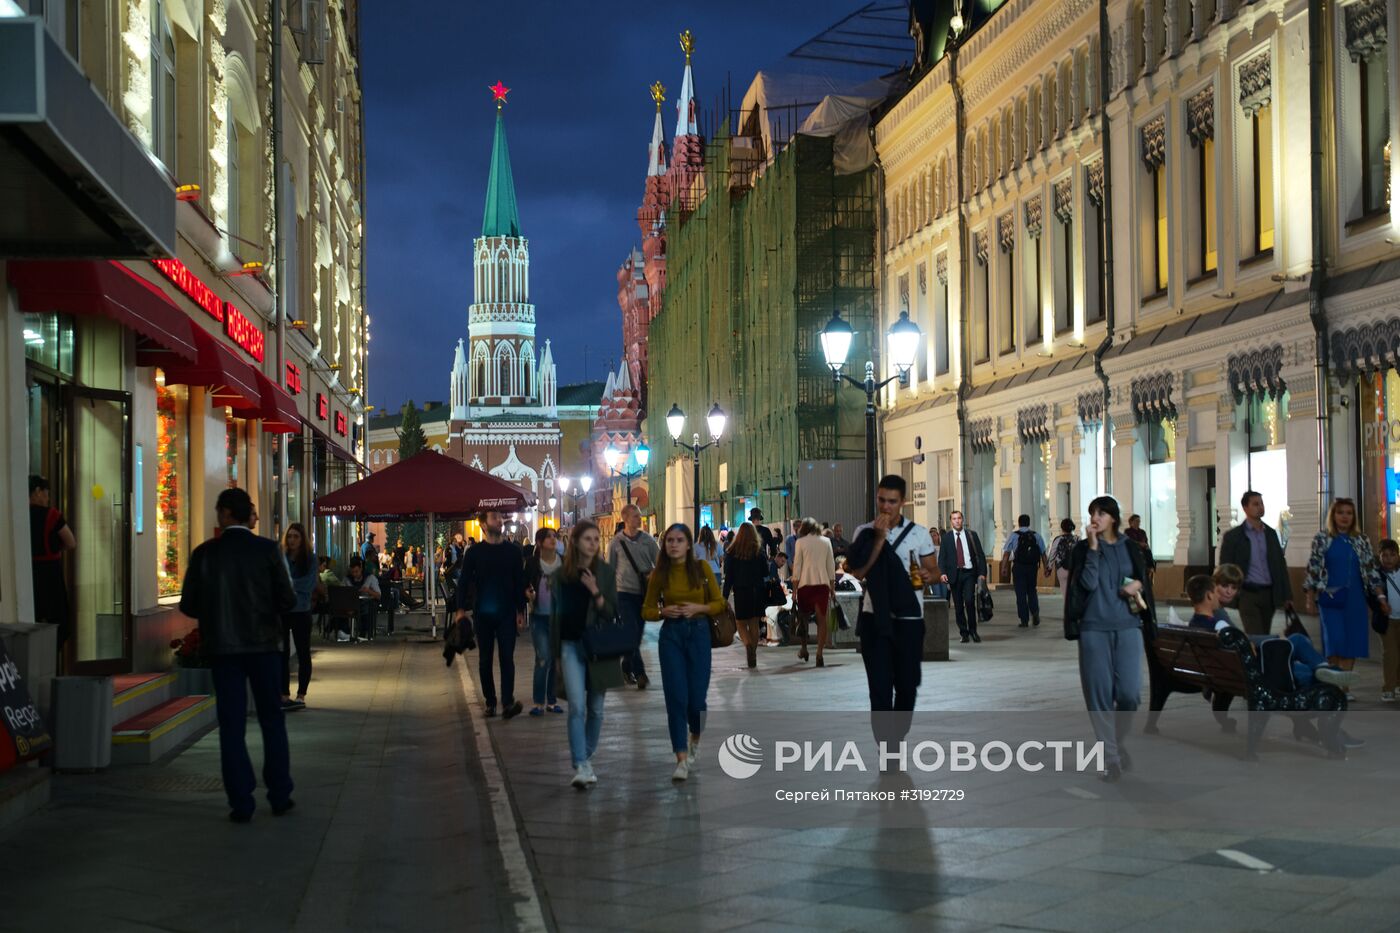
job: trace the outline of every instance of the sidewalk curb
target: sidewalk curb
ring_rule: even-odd
[[[514,797],[505,778],[499,755],[485,722],[478,685],[470,670],[471,666],[464,654],[456,666],[460,678],[481,768],[484,774],[490,802],[490,809],[499,851],[505,866],[510,892],[518,899],[513,908],[520,933],[550,933],[552,926],[546,919],[534,864],[523,843],[523,832]]]

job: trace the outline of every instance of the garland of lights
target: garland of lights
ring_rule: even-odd
[[[160,596],[176,595],[180,592],[178,519],[180,506],[178,471],[178,455],[175,436],[176,424],[176,394],[173,389],[157,386],[157,507],[159,526],[164,545],[158,578],[158,591]]]

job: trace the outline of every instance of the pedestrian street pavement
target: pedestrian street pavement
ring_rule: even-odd
[[[280,819],[261,809],[248,827],[226,822],[214,731],[151,767],[115,767],[100,775],[56,775],[52,804],[0,833],[0,857],[7,870],[0,930],[338,931],[343,930],[881,930],[1382,930],[1400,927],[1400,807],[1374,813],[1374,821],[1326,827],[1299,821],[1194,827],[971,825],[933,812],[893,825],[869,807],[843,811],[825,805],[804,825],[768,822],[718,766],[719,727],[704,738],[695,776],[674,786],[654,639],[645,646],[652,687],[609,692],[594,789],[573,790],[563,715],[485,720],[473,652],[448,669],[426,632],[410,631],[365,645],[317,644],[309,710],[288,717],[297,810]],[[1021,630],[1005,615],[1011,601],[998,593],[999,614],[978,645],[953,644],[949,663],[925,663],[920,712],[1010,710],[1068,714],[1082,711],[1074,646],[1062,639],[1056,600],[1046,599],[1041,628]],[[863,667],[852,649],[829,651],[825,669],[797,662],[795,648],[761,648],[758,670],[748,671],[738,646],[713,653],[711,723],[774,715],[817,721],[868,708]],[[529,706],[532,657],[527,637],[516,648],[517,696]],[[1339,787],[1381,759],[1365,750],[1338,764]],[[1378,664],[1364,661],[1362,697],[1377,693]],[[1132,775],[1110,790],[1087,777],[1095,794],[1131,793]],[[1264,765],[1302,754],[1278,742]],[[1199,705],[1199,697],[1174,697],[1167,709]],[[250,720],[250,749],[259,760],[257,729]]]

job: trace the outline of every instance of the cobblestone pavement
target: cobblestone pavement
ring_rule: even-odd
[[[475,654],[445,671],[436,645],[415,632],[363,646],[318,645],[310,709],[289,718],[298,809],[280,820],[262,810],[249,827],[225,822],[214,732],[154,766],[114,768],[100,775],[56,776],[53,804],[0,834],[5,879],[2,930],[479,930],[646,931],[755,929],[858,930],[1346,930],[1400,929],[1400,809],[1376,814],[1375,826],[1360,830],[1232,829],[1151,831],[1141,829],[883,828],[866,821],[799,830],[701,820],[705,780],[723,781],[708,746],[690,783],[674,786],[654,641],[645,647],[653,688],[610,692],[597,764],[601,783],[585,794],[572,790],[563,716],[486,720],[476,687]],[[950,662],[925,664],[920,710],[1080,710],[1075,648],[1061,638],[1056,601],[1047,599],[1040,629],[1021,630],[1000,615],[977,645],[954,644]],[[714,653],[711,712],[862,710],[867,705],[863,667],[850,648],[829,652],[824,670],[797,663],[795,648],[763,648],[757,671],[747,671],[738,647]],[[528,637],[516,649],[518,694],[528,707],[532,659]],[[1378,665],[1364,662],[1361,698],[1376,694]],[[1366,768],[1364,753],[1338,767]]]

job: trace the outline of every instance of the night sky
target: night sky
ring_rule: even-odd
[[[499,79],[511,88],[505,115],[523,234],[530,240],[532,289],[539,346],[550,337],[562,384],[606,377],[605,363],[619,359],[621,339],[615,272],[639,237],[634,215],[641,199],[654,110],[647,87],[658,78],[668,88],[663,120],[670,146],[684,58],[676,37],[686,27],[694,32],[696,96],[703,111],[712,110],[729,73],[736,108],[756,69],[796,70],[780,61],[787,53],[863,5],[863,0],[710,0],[691,3],[439,2],[362,4],[362,54],[367,156],[368,313],[373,318],[368,400],[382,410],[396,410],[406,399],[446,401],[454,343],[466,335],[471,291],[470,241],[480,233],[494,114],[489,86]]]

